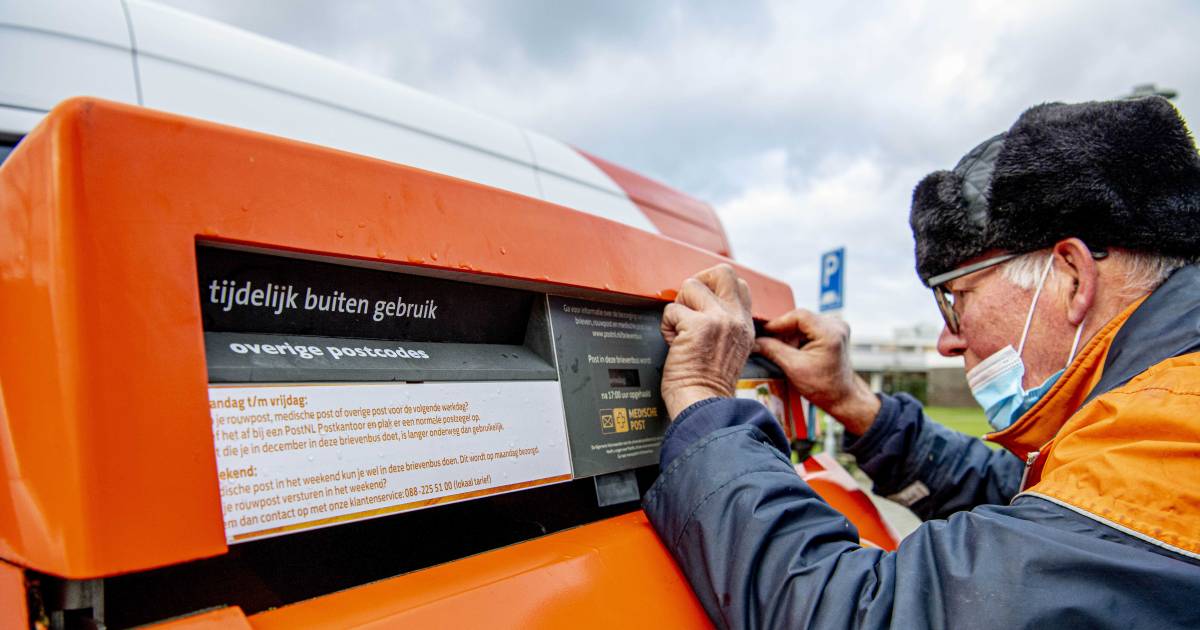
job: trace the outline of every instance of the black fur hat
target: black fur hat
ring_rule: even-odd
[[[1168,101],[1158,96],[1138,99],[1074,104],[1053,103],[1036,106],[1024,112],[1011,129],[978,145],[951,171],[937,171],[925,177],[914,190],[910,222],[914,234],[917,272],[924,282],[992,249],[1019,254],[1047,247],[1064,238],[1079,237],[1094,250],[1112,247],[1189,258],[1200,256],[1200,156],[1181,116]]]

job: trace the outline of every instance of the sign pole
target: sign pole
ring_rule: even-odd
[[[827,252],[821,255],[820,270],[819,311],[837,317],[841,317],[844,306],[845,252],[845,247],[841,247]],[[831,416],[826,413],[824,432],[824,451],[833,457],[839,452],[837,434],[838,422]]]

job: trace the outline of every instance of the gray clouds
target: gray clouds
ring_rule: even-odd
[[[1200,6],[1185,0],[1135,3],[1072,0],[1052,3],[924,1],[846,3],[561,1],[239,2],[232,0],[172,0],[170,4],[296,45],[535,129],[652,176],[713,203],[722,216],[739,260],[791,283],[799,305],[815,304],[818,253],[840,245],[848,246],[848,318],[859,331],[886,332],[893,326],[938,319],[913,270],[906,211],[912,187],[925,172],[950,166],[975,143],[1009,126],[1026,106],[1052,100],[1077,101],[1119,96],[1138,83],[1151,82],[1180,90],[1179,107],[1190,120],[1200,122],[1200,75],[1190,68],[1200,49]]]

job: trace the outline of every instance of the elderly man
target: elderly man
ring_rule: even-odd
[[[673,422],[663,443],[660,478],[644,498],[645,509],[715,623],[723,627],[1200,627],[1200,265],[1194,264],[1200,253],[1200,158],[1183,122],[1168,101],[1153,99],[1041,106],[1026,111],[1012,128],[973,149],[951,172],[936,171],[916,186],[911,213],[918,275],[934,293],[946,323],[937,347],[945,355],[964,357],[969,384],[996,431],[987,437],[1008,449],[999,451],[931,422],[913,397],[872,394],[850,368],[845,324],[798,310],[766,324],[772,336],[754,340],[747,289],[728,266],[710,269],[687,281],[663,315],[663,334],[671,345],[661,387]],[[732,397],[734,380],[752,347],[777,363],[799,391],[847,426],[849,450],[875,482],[875,491],[905,504],[926,521],[892,553],[859,547],[855,529],[795,475],[782,431],[761,404]]]

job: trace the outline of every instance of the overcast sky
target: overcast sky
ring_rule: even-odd
[[[915,276],[907,217],[912,186],[928,171],[950,167],[976,143],[1010,126],[1023,109],[1039,102],[1092,100],[1123,95],[1142,82],[1178,90],[1177,106],[1196,125],[1200,119],[1200,4],[1192,1],[921,1],[832,3],[752,1],[725,2],[514,0],[479,1],[169,0],[168,4],[292,44],[550,135],[655,178],[713,204],[724,221],[737,260],[792,284],[798,305],[816,307],[819,253],[844,244],[848,260],[846,316],[857,334],[886,335],[896,326],[940,322],[930,296]]]

